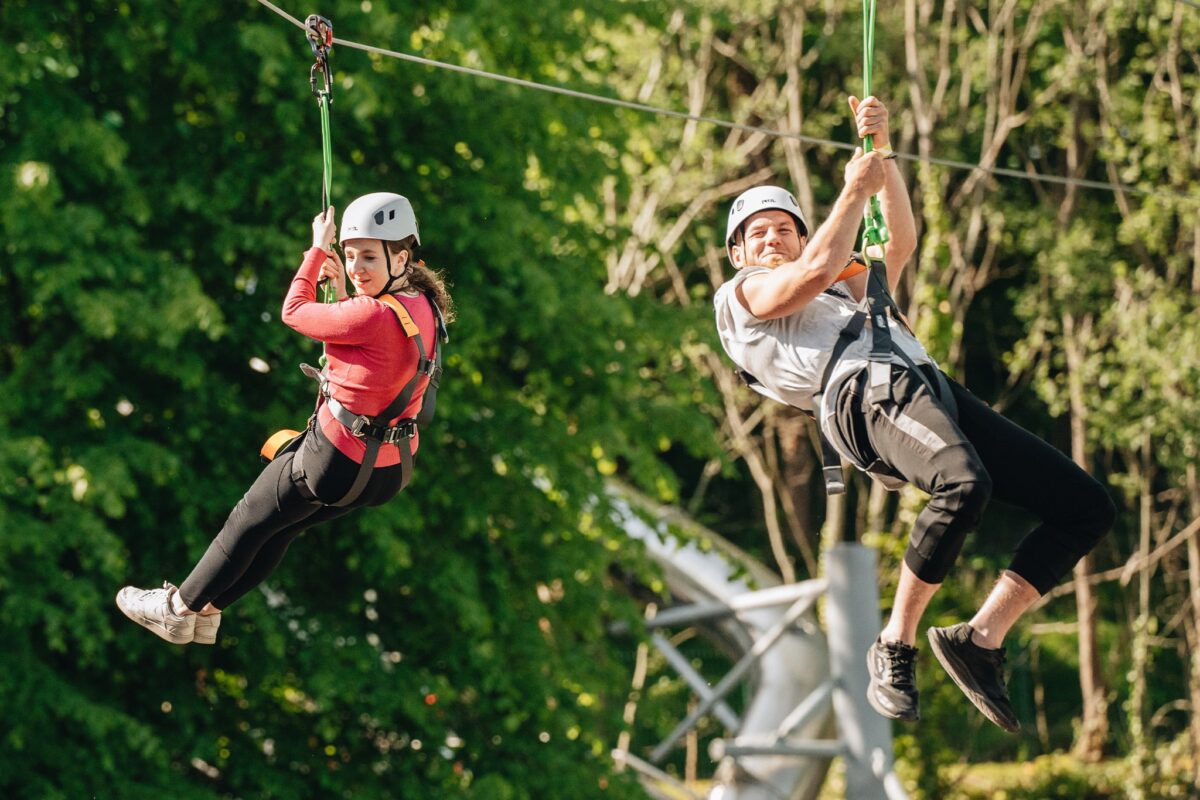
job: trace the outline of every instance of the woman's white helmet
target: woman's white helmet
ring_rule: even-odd
[[[416,217],[409,200],[401,195],[388,192],[376,192],[359,197],[349,204],[344,211],[340,231],[339,245],[351,239],[362,238],[396,241],[402,240],[409,236],[414,236],[418,245],[420,241]]]
[[[727,226],[726,239],[727,256],[733,263],[732,248],[734,237],[748,218],[757,213],[768,210],[781,210],[790,214],[796,219],[800,234],[807,235],[808,227],[796,198],[785,189],[773,186],[758,186],[744,192],[736,198],[730,209]]]

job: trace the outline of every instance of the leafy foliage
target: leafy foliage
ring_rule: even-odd
[[[671,369],[654,366],[678,348],[672,317],[640,300],[603,293],[602,253],[576,207],[612,170],[623,131],[605,110],[339,48],[334,53],[334,205],[367,191],[398,189],[414,199],[429,262],[448,274],[459,308],[437,422],[423,437],[416,481],[397,501],[306,534],[265,587],[228,611],[219,648],[170,649],[128,625],[110,603],[120,584],[182,579],[258,469],[255,449],[268,431],[303,420],[313,391],[292,365],[316,357],[313,346],[278,324],[278,307],[300,257],[320,194],[319,132],[306,78],[309,56],[302,34],[256,4],[134,3],[5,4],[0,20],[20,38],[0,86],[0,171],[10,187],[0,200],[7,249],[0,280],[13,312],[3,316],[0,558],[5,708],[29,708],[6,730],[0,785],[5,796],[76,797],[122,787],[122,796],[420,796],[496,798],[638,796],[631,778],[611,774],[609,757],[628,680],[623,647],[610,643],[604,625],[637,610],[609,581],[608,565],[628,549],[601,512],[603,476],[619,467],[660,495],[675,483],[656,455],[680,440],[713,451],[707,421],[682,412],[693,398],[672,389]],[[430,8],[343,2],[326,9],[340,35],[539,78],[565,78],[607,55],[589,36],[589,23],[610,12],[469,2]]]
[[[8,1],[0,15],[13,40],[0,81],[0,212],[5,252],[0,280],[10,311],[0,316],[0,583],[0,704],[11,713],[0,751],[0,794],[73,798],[121,787],[121,797],[640,797],[634,782],[609,766],[632,670],[629,642],[610,640],[605,624],[639,612],[609,567],[645,577],[648,568],[605,513],[603,479],[620,474],[662,502],[679,503],[784,574],[815,571],[825,508],[806,427],[793,411],[767,407],[731,381],[713,332],[708,303],[725,274],[721,242],[724,203],[746,183],[785,175],[812,219],[836,196],[844,154],[834,149],[592,105],[339,47],[334,50],[334,204],[371,190],[400,190],[415,201],[429,265],[445,270],[459,306],[437,424],[424,432],[416,482],[393,502],[308,533],[263,588],[229,610],[219,648],[172,649],[129,626],[110,603],[118,585],[181,579],[256,473],[255,449],[268,432],[303,420],[313,389],[292,367],[317,351],[278,323],[279,304],[319,209],[320,139],[302,34],[257,3]],[[1096,192],[905,161],[923,243],[899,296],[942,364],[1026,426],[1065,448],[1080,411],[1095,472],[1120,494],[1127,512],[1096,554],[1099,569],[1119,567],[1148,540],[1158,547],[1200,510],[1195,474],[1200,368],[1195,293],[1200,286],[1196,131],[1200,16],[1183,3],[1021,1],[982,7],[948,3],[880,4],[876,89],[892,109],[896,150],[972,163],[1131,184],[1152,194]],[[449,61],[838,141],[851,140],[843,96],[860,89],[857,3],[523,4],[462,0],[436,6],[337,0],[324,9],[341,36]],[[1176,786],[1190,713],[1173,715],[1199,648],[1182,546],[1163,555],[1146,598],[1113,581],[1100,585],[1103,668],[1119,700],[1116,751],[1136,750],[1127,784],[1144,796]],[[953,689],[922,670],[925,726],[897,743],[911,786],[934,798],[971,783],[952,767],[965,759],[1021,759],[1068,746],[1078,708],[1077,663],[1069,635],[1018,632],[1013,684],[1021,716],[1045,723],[1019,743],[978,725]],[[1030,520],[995,508],[927,616],[931,623],[967,616]],[[880,552],[888,584],[922,497],[883,498],[855,479],[849,513]],[[653,662],[634,738],[661,736],[688,690]],[[1010,795],[1118,791],[1105,778],[1050,764]],[[722,657],[693,641],[684,652],[716,674]],[[1075,612],[1061,600],[1041,612],[1042,622],[1068,621]],[[1155,681],[1125,677],[1137,663],[1155,668]]]

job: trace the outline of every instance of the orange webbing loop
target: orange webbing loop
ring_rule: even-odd
[[[838,276],[834,282],[838,282],[846,280],[869,270],[867,265],[856,260],[852,260],[843,270]]]
[[[835,280],[835,283],[842,281],[860,274],[869,269],[869,264],[866,259],[860,253],[854,252],[851,256],[849,260],[844,268]]]
[[[269,462],[273,460],[285,447],[300,435],[299,431],[288,429],[283,429],[271,435],[266,441],[260,450],[260,455],[264,461]]]

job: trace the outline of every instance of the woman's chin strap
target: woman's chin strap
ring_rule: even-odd
[[[393,275],[391,269],[390,251],[386,242],[381,242],[385,258],[385,262],[389,279],[382,290],[373,297],[377,298],[383,295],[390,293],[393,283],[404,276],[408,270],[407,264],[402,272],[398,275]]]

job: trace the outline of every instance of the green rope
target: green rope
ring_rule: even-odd
[[[332,169],[331,141],[329,103],[330,99],[328,91],[324,91],[317,97],[321,115],[322,146],[323,152],[322,214],[328,209],[331,199]],[[338,298],[332,281],[326,281],[322,291],[322,299],[324,303],[336,303]]]
[[[874,50],[874,37],[876,10],[876,0],[863,0],[863,8],[864,24],[863,28],[864,100],[872,94]],[[879,199],[877,195],[871,197],[864,215],[864,229],[861,249],[865,256],[868,245],[874,244],[881,246],[889,240],[889,233],[882,212]],[[874,148],[873,137],[869,135],[863,138],[863,153],[870,153]]]

